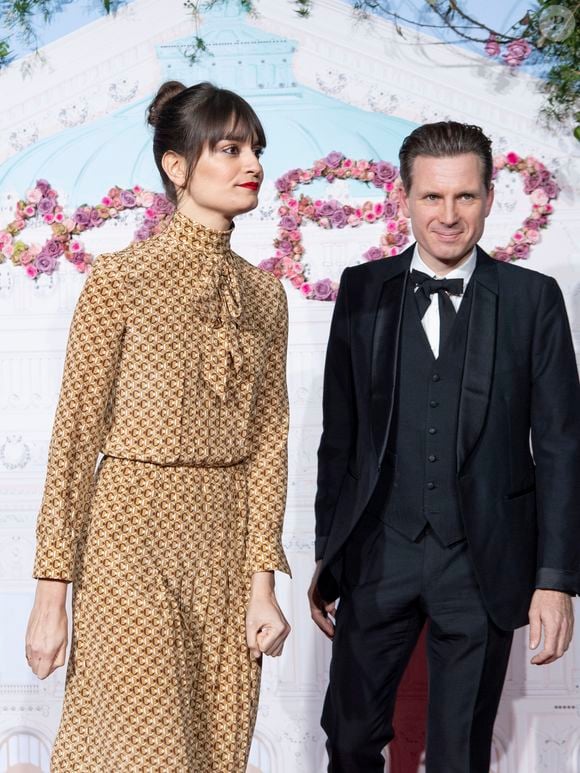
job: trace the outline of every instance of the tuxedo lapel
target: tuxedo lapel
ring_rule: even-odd
[[[395,395],[399,341],[408,270],[412,254],[412,247],[399,256],[390,260],[387,265],[387,276],[384,281],[379,295],[373,333],[371,367],[371,420],[373,441],[377,457],[380,464],[385,451]]]
[[[470,316],[459,407],[457,438],[457,472],[461,472],[482,431],[487,413],[492,383],[495,357],[497,329],[498,288],[497,266],[494,260],[478,247],[477,265],[472,278],[472,303]]]

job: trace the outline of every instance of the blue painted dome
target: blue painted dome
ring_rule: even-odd
[[[263,158],[266,178],[272,180],[294,167],[307,167],[332,150],[338,150],[355,159],[383,159],[396,162],[401,140],[416,126],[408,121],[359,109],[294,82],[292,68],[295,43],[254,28],[246,23],[242,14],[231,7],[205,15],[201,33],[211,54],[192,66],[186,55],[192,39],[181,39],[157,48],[165,78],[181,80],[187,85],[206,80],[238,92],[251,103],[262,120],[268,140],[268,147]],[[67,194],[69,207],[96,202],[114,185],[127,187],[138,184],[148,189],[161,190],[162,186],[152,155],[152,134],[144,116],[152,95],[90,123],[66,129],[23,150],[0,165],[0,188],[23,194],[40,177],[46,178],[57,190]]]

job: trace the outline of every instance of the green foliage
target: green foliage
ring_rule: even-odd
[[[10,40],[13,36],[17,36],[29,44],[36,46],[38,40],[33,23],[35,15],[40,14],[44,24],[49,23],[54,17],[59,12],[67,5],[60,0],[15,0],[11,1],[5,0],[0,3],[0,25],[9,31],[8,36],[0,40],[0,70],[12,61],[13,53]],[[112,0],[101,0],[105,11],[108,14],[115,9],[116,3]]]
[[[427,29],[450,29],[462,39],[483,45],[491,39],[503,46],[524,38],[533,48],[532,61],[546,67],[543,87],[546,97],[542,113],[548,121],[577,124],[573,135],[580,138],[580,0],[535,0],[534,7],[509,30],[495,30],[462,10],[457,0],[425,0],[425,12],[420,20],[406,18],[402,12],[393,10],[391,0],[354,0],[353,11],[358,19],[369,19],[372,14],[379,13],[393,20],[400,35],[405,35],[401,23]],[[36,46],[37,39],[32,19],[40,13],[44,23],[48,23],[63,7],[63,0],[4,0],[0,5],[0,23],[10,34],[0,41],[0,69],[13,59],[10,38],[15,35]],[[184,54],[192,64],[208,53],[207,45],[199,33],[199,20],[204,11],[227,4],[228,0],[184,0],[184,7],[191,12],[195,25],[195,32]],[[290,0],[298,17],[307,18],[313,10],[316,0]],[[257,16],[255,0],[237,0],[239,7],[248,14]],[[107,15],[116,10],[119,0],[100,0]]]
[[[464,11],[456,0],[425,0],[425,12],[420,20],[405,17],[401,10],[393,10],[391,0],[354,0],[353,11],[358,19],[369,19],[372,14],[379,13],[392,19],[399,34],[405,36],[400,23],[426,29],[449,29],[461,39],[484,45],[491,39],[502,47],[523,39],[534,48],[530,60],[542,67],[545,79],[542,86],[546,99],[541,112],[548,122],[575,123],[574,136],[580,139],[580,0],[537,0],[525,16],[508,30],[495,30]],[[314,0],[294,0],[296,14],[305,17],[309,15],[314,5]]]

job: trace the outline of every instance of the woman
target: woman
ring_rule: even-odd
[[[113,254],[100,256],[83,290],[72,323],[61,393],[53,431],[44,497],[38,523],[34,576],[39,580],[27,634],[27,657],[33,671],[42,679],[64,663],[67,642],[66,587],[72,580],[74,627],[62,718],[51,761],[53,773],[134,773],[139,772],[241,773],[245,769],[257,707],[260,654],[280,655],[289,627],[275,599],[273,570],[289,571],[280,542],[286,488],[287,398],[285,376],[287,329],[287,300],[279,282],[230,251],[232,218],[255,208],[263,173],[259,158],[266,141],[262,127],[252,108],[239,96],[206,83],[187,88],[173,81],[163,85],[149,108],[149,121],[154,127],[154,156],[168,196],[178,207],[165,232]],[[93,475],[99,450],[105,456]]]

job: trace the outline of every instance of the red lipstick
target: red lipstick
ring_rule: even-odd
[[[240,184],[239,188],[240,187],[244,187],[250,189],[254,191],[257,191],[260,185],[256,182],[248,182],[246,183]]]

